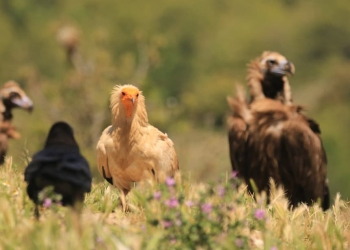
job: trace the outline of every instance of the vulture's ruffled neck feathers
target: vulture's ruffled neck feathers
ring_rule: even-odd
[[[120,101],[121,92],[123,88],[131,88],[135,86],[129,85],[122,85],[124,86],[116,85],[112,91],[110,101],[110,105],[112,116],[112,125],[119,128],[123,129],[129,129],[135,126],[141,127],[145,127],[149,126],[147,113],[145,105],[145,99],[141,91],[139,95],[137,104],[135,104],[135,109],[131,117],[129,118],[126,117],[125,111]]]

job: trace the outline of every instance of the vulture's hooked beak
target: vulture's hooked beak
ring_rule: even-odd
[[[16,98],[11,100],[12,103],[21,108],[25,109],[29,112],[32,112],[33,108],[33,102],[26,96],[25,96],[21,98]]]
[[[295,69],[294,64],[288,61],[282,61],[278,63],[278,64],[271,68],[271,72],[277,75],[286,75],[290,76],[294,75],[295,71]]]
[[[126,113],[126,117],[130,118],[130,116],[131,118],[133,113],[135,102],[135,98],[131,96],[129,96],[125,98],[124,97],[123,104],[125,108]]]

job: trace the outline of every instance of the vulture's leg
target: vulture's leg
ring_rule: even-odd
[[[39,208],[38,204],[35,204],[34,213],[35,218],[36,218],[38,221],[40,217]]]
[[[120,196],[119,198],[121,202],[122,208],[123,213],[126,213],[128,210],[128,206],[126,200],[126,195],[128,194],[129,190],[123,189],[119,189]]]

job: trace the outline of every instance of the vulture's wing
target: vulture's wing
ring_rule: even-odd
[[[237,91],[235,98],[227,97],[228,103],[232,111],[232,115],[227,119],[228,127],[228,136],[230,156],[231,163],[233,171],[237,171],[240,176],[244,176],[244,168],[243,163],[245,152],[246,143],[248,136],[248,125],[251,118],[251,114],[244,96],[245,94],[242,87],[238,86]]]
[[[106,145],[111,144],[113,149],[113,140],[109,133],[110,133],[111,127],[112,126],[108,126],[103,132],[98,143],[96,148],[97,154],[97,161],[98,169],[100,173],[104,178],[108,182],[113,185],[113,180],[112,176],[110,172],[110,167],[108,163],[108,158]]]
[[[166,177],[174,177],[176,172],[179,170],[179,165],[177,155],[175,151],[174,145],[171,139],[167,135],[163,133],[153,126],[149,125],[148,130],[150,136],[154,138],[154,145],[149,149],[153,151],[151,154],[155,159],[157,163],[154,165],[159,169],[156,169],[158,181],[162,182],[165,181]]]

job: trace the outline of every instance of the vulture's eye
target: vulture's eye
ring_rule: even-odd
[[[125,92],[122,92],[122,95],[125,96]]]
[[[139,94],[137,94],[136,97],[139,97]]]
[[[20,95],[16,92],[11,92],[9,96],[10,96],[11,99],[20,97]]]
[[[277,63],[277,61],[275,60],[267,60],[267,64],[270,66],[276,65]]]

